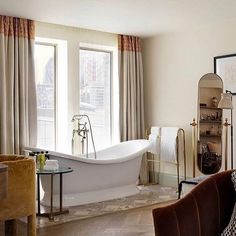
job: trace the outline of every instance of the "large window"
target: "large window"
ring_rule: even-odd
[[[56,120],[55,116],[56,112],[55,106],[56,108],[55,95],[56,94],[55,87],[55,64],[56,66],[55,60],[56,46],[50,44],[36,43],[35,48],[35,69],[37,92],[37,125],[38,129],[37,146],[44,149],[55,150],[55,132]]]
[[[111,52],[86,49],[80,49],[80,113],[88,115],[91,121],[95,143],[97,150],[107,147],[111,144],[111,73],[111,62],[112,56]]]

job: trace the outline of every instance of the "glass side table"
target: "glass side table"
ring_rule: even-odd
[[[63,174],[69,173],[73,171],[73,169],[69,167],[59,167],[58,170],[53,171],[51,170],[45,170],[37,169],[36,173],[37,177],[37,188],[38,206],[38,211],[37,216],[45,216],[50,218],[48,219],[52,221],[54,220],[54,216],[62,214],[70,213],[68,209],[64,209],[63,211],[62,202],[62,193],[63,191],[62,186],[62,182]],[[48,213],[41,213],[40,206],[40,175],[50,175],[51,177],[51,181],[50,185],[51,189],[50,198],[50,212]],[[60,175],[60,196],[60,202],[59,211],[54,212],[53,209],[53,183],[54,175],[58,175],[56,174]]]

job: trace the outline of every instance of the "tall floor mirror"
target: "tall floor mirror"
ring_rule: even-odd
[[[212,174],[217,173],[221,169],[222,161],[222,109],[218,108],[218,104],[220,100],[223,89],[223,82],[221,78],[217,75],[213,73],[208,73],[203,76],[199,81],[198,86],[198,116],[197,135],[198,139],[197,146],[197,166],[199,170],[202,174]]]

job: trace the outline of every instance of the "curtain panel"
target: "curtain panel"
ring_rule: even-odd
[[[141,48],[141,41],[139,37],[130,36],[122,35],[118,35],[119,63],[119,74],[120,96],[120,131],[121,141],[144,138],[144,124],[143,85],[143,70]]]
[[[34,63],[34,49],[35,27],[34,21],[30,20],[4,16],[0,16],[0,92],[1,96],[0,101],[0,153],[16,154],[20,154],[22,148],[29,145],[33,147],[36,143],[37,117],[35,76]]]
[[[118,56],[119,66],[119,78],[120,100],[120,137],[121,141],[125,141],[135,139],[140,139],[144,138],[145,127],[144,120],[144,116],[143,75],[142,55],[141,50],[141,39],[138,37],[122,35],[118,35],[118,46],[119,52]],[[147,156],[143,155],[142,162],[140,172],[140,184],[147,184],[149,181],[148,171]]]

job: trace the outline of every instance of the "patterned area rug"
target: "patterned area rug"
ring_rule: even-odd
[[[88,218],[117,212],[151,205],[167,201],[176,200],[177,198],[177,193],[176,188],[169,187],[165,187],[158,185],[153,185],[149,186],[139,186],[140,191],[138,194],[127,197],[106,201],[78,206],[70,207],[69,210],[69,214],[65,214],[57,216],[55,216],[54,221],[49,221],[49,219],[45,217],[37,217],[37,226],[38,228],[51,226],[68,222],[84,219]],[[48,210],[46,207],[45,209],[47,212]]]

